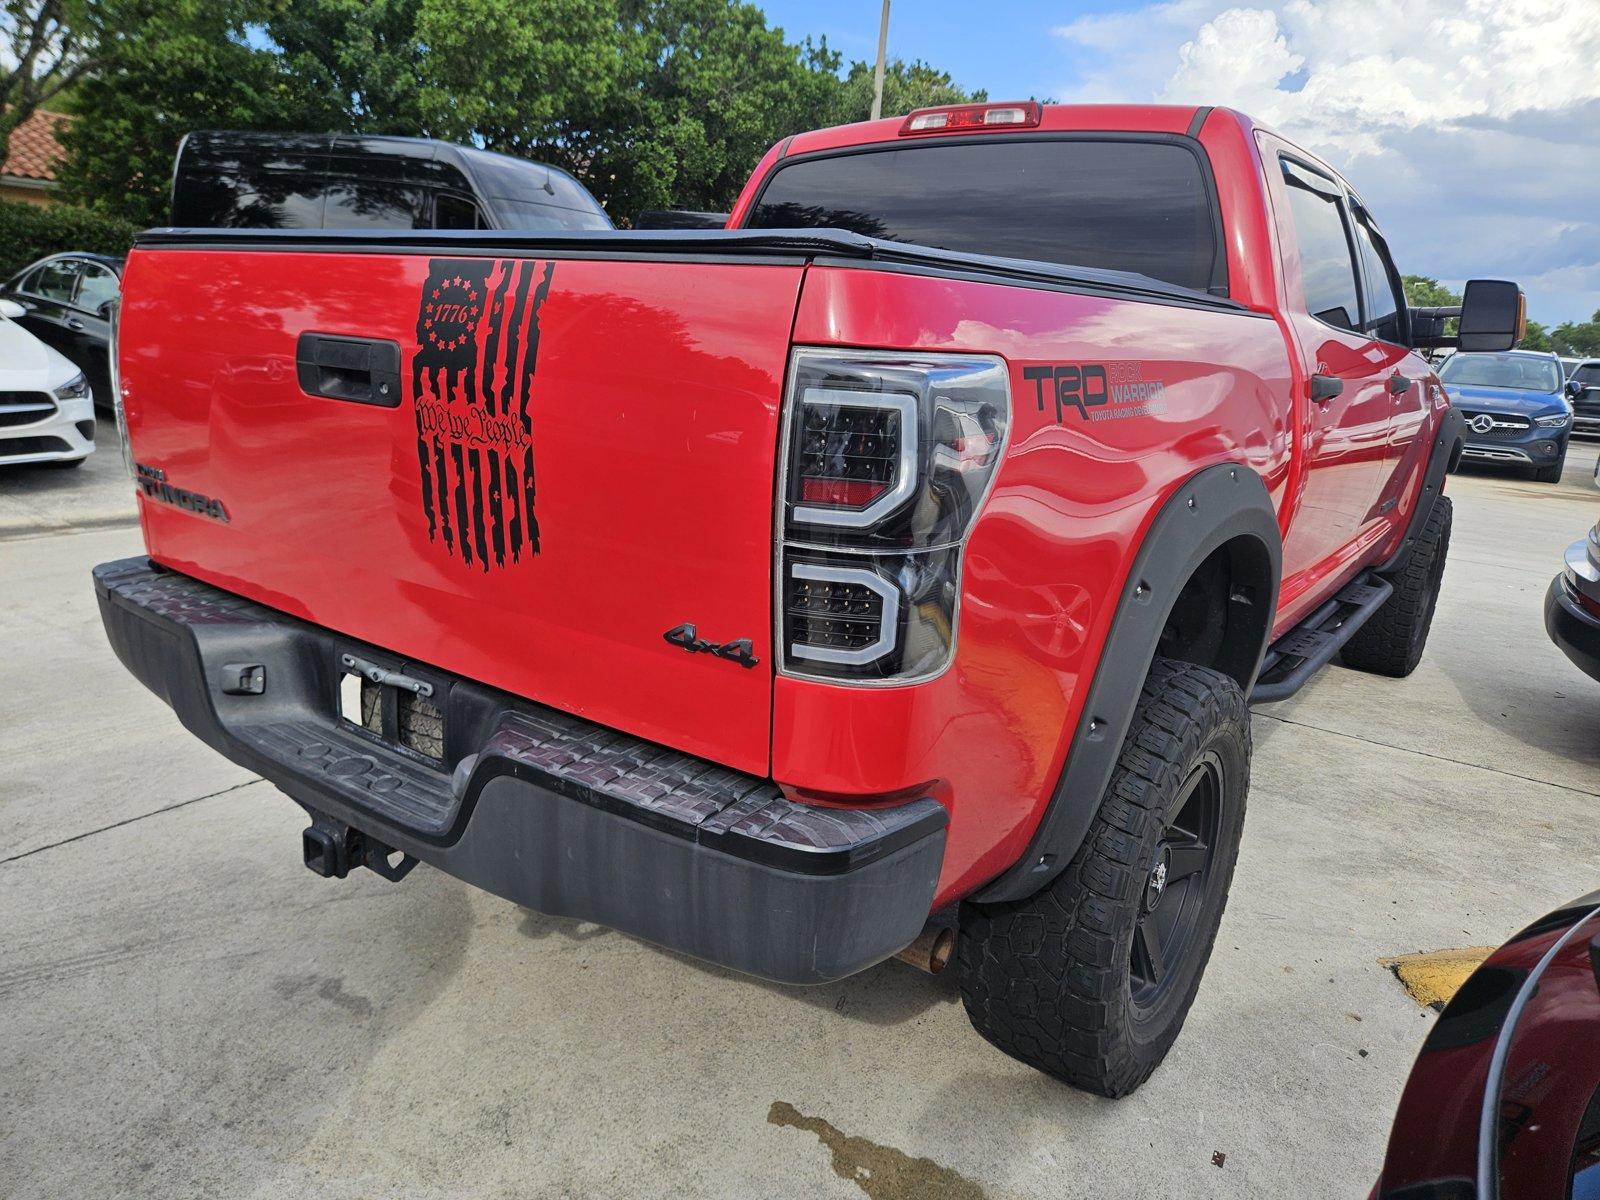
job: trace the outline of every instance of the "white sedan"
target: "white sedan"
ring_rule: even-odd
[[[15,301],[0,298],[0,465],[46,463],[69,467],[80,465],[94,449],[95,418],[92,392],[80,368],[15,322],[24,310]]]

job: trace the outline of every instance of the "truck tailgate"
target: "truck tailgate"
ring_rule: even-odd
[[[140,247],[128,261],[120,333],[121,376],[147,546],[156,561],[356,639],[744,771],[768,770],[774,469],[788,341],[804,266],[799,263],[433,256],[425,252],[220,249]],[[342,338],[398,344],[398,386],[385,393],[382,357],[365,377]],[[749,639],[756,665],[687,649],[663,635],[686,623],[710,644]]]

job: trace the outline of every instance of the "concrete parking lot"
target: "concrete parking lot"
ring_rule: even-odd
[[[1294,700],[1255,711],[1256,760],[1242,855],[1215,956],[1174,1054],[1135,1097],[1110,1103],[1058,1085],[992,1050],[969,1029],[950,977],[930,978],[894,961],[833,986],[804,990],[767,986],[595,927],[533,915],[423,867],[397,887],[365,872],[339,883],[315,879],[299,862],[300,809],[202,746],[116,663],[100,631],[88,568],[140,550],[126,482],[110,443],[84,471],[0,475],[1,644],[0,755],[0,1194],[7,1196],[803,1197],[1364,1196],[1378,1169],[1399,1090],[1432,1019],[1377,960],[1409,952],[1495,944],[1555,904],[1600,885],[1600,691],[1546,640],[1539,606],[1564,547],[1595,520],[1594,447],[1575,447],[1560,487],[1486,471],[1455,477],[1456,535],[1427,657],[1413,678],[1393,682],[1330,667]]]

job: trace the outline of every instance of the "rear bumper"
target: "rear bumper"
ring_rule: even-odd
[[[1600,620],[1580,606],[1564,573],[1553,579],[1545,598],[1544,612],[1546,628],[1551,639],[1578,668],[1600,682]]]
[[[816,808],[789,802],[774,785],[415,664],[136,558],[101,565],[94,572],[101,613],[113,649],[132,673],[171,707],[188,730],[229,758],[263,775],[326,824],[353,830],[493,893],[539,911],[600,923],[708,961],[784,983],[819,983],[842,977],[887,958],[914,940],[928,917],[944,854],[946,811],[931,798],[874,810]],[[435,762],[380,741],[338,718],[339,657],[350,653],[427,680],[446,721],[444,756]],[[260,668],[264,686],[258,694],[234,694],[243,667]]]

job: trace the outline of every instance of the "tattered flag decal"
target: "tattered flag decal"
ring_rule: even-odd
[[[534,510],[535,484],[533,429],[529,409],[539,344],[539,311],[549,293],[555,263],[531,260],[433,259],[419,301],[412,377],[423,510],[431,543],[442,543],[447,554],[487,571],[539,552],[539,529]]]

